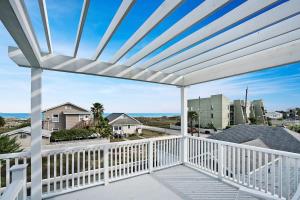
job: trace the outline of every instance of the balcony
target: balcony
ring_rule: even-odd
[[[42,150],[42,198],[47,199],[82,199],[94,196],[100,196],[106,199],[217,199],[295,199],[299,192],[300,170],[300,155],[298,154],[226,142],[190,136],[168,136],[160,138],[121,142],[59,149]],[[1,185],[1,192],[5,195],[11,194],[10,198],[19,193],[23,194],[26,190],[16,186],[26,182],[27,196],[30,196],[31,186],[31,174],[27,172],[27,180],[25,171],[30,172],[30,166],[26,164],[30,162],[30,151],[17,153],[0,155],[1,163],[0,171],[2,176]],[[19,168],[17,176],[14,171],[15,167]],[[23,165],[23,173],[19,172]],[[8,172],[12,166],[12,173]]]

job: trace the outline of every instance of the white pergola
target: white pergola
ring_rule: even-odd
[[[34,31],[23,0],[0,0],[0,19],[19,47],[8,47],[8,55],[18,66],[31,68],[31,98],[32,146],[31,150],[32,182],[32,199],[41,199],[42,188],[41,183],[42,178],[41,165],[41,102],[42,96],[41,92],[42,70],[49,70],[92,75],[126,79],[162,84],[173,85],[181,88],[181,106],[182,134],[187,135],[187,112],[186,87],[191,85],[251,72],[268,68],[299,62],[300,58],[300,0],[283,1],[277,0],[248,0],[214,21],[190,34],[149,59],[143,59],[197,23],[207,18],[233,1],[229,0],[206,0],[171,26],[164,32],[146,45],[139,51],[120,64],[120,60],[162,21],[183,3],[183,0],[164,0],[161,4],[111,58],[109,62],[104,62],[98,59],[101,54],[134,4],[136,0],[123,0],[99,43],[94,55],[87,58],[79,58],[77,54],[80,44],[81,38],[90,4],[90,0],[84,0],[72,55],[59,55],[54,53],[51,38],[51,34],[45,0],[39,0],[39,4],[48,51],[42,52]]]

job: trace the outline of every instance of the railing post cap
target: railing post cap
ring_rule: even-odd
[[[16,171],[23,170],[27,168],[28,164],[21,164],[19,165],[15,165],[10,168],[10,170],[11,172]]]

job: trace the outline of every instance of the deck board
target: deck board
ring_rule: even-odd
[[[141,199],[146,200],[163,200],[167,199],[178,200],[182,199],[189,200],[235,200],[238,193],[238,189],[209,176],[187,167],[181,165],[179,166],[173,167],[155,172],[152,174],[147,174],[111,183],[107,186],[98,186],[50,198],[52,200],[85,200],[90,199],[121,200],[137,200]],[[238,196],[240,200],[257,200],[257,198],[242,193]]]

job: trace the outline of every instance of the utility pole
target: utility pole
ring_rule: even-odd
[[[247,107],[248,93],[248,85],[246,89],[245,100],[244,107],[245,111],[244,109],[245,117],[245,122],[248,123],[247,111]]]
[[[201,100],[199,95],[199,108],[198,121],[198,137],[200,137],[200,115],[201,111],[200,106],[200,102]]]

